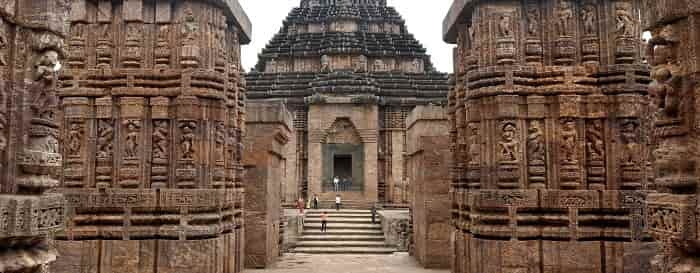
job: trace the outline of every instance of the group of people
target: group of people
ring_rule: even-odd
[[[297,202],[297,207],[299,211],[300,214],[304,214],[304,209],[307,208],[319,209],[319,200],[318,196],[314,193],[312,199],[308,200],[308,203],[304,201],[304,197],[300,197]],[[339,194],[337,194],[335,198],[335,202],[336,210],[340,211],[342,203],[342,202],[341,198]]]
[[[349,177],[341,178],[337,176],[336,175],[333,179],[333,183],[334,189],[335,192],[344,191],[348,191],[352,189],[352,179]]]

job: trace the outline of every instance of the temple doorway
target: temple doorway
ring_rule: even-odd
[[[353,159],[352,155],[340,154],[342,155],[335,155],[333,159],[333,163],[334,177],[338,177],[341,181],[338,191],[349,191],[352,189],[353,175],[353,166],[352,168]]]

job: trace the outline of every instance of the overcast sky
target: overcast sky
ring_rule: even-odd
[[[404,0],[388,0],[388,4],[396,8],[406,22],[408,30],[422,43],[432,57],[432,61],[438,70],[444,72],[452,72],[452,46],[445,43],[441,40],[442,22],[453,0],[434,0],[430,1]],[[251,20],[253,28],[253,35],[251,44],[242,47],[242,60],[244,68],[248,70],[257,63],[257,56],[261,50],[278,31],[282,26],[282,22],[293,8],[299,6],[301,0],[238,0]]]

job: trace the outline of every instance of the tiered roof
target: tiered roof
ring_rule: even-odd
[[[281,29],[261,52],[255,70],[247,75],[248,91],[248,99],[284,98],[302,102],[303,98],[318,93],[319,85],[339,85],[334,88],[327,86],[321,90],[344,90],[339,95],[346,95],[352,93],[378,95],[384,102],[391,103],[412,104],[441,103],[446,101],[448,87],[448,75],[435,71],[425,48],[407,30],[404,21],[395,8],[386,6],[386,0],[302,0],[301,5],[290,12]],[[370,60],[390,58],[399,59],[417,59],[422,60],[424,72],[411,72],[394,70],[384,71],[344,71],[340,73],[326,70],[315,72],[299,72],[263,73],[271,60],[305,58],[321,60],[323,55],[333,55],[362,56]],[[335,22],[352,21],[358,29],[350,32],[335,31],[329,27]],[[325,28],[321,31],[300,31],[300,27],[307,27],[311,25],[321,25]],[[357,80],[353,84],[364,81],[363,85],[352,88],[344,85],[352,80]],[[369,61],[368,67],[374,65]]]

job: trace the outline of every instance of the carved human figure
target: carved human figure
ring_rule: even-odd
[[[601,120],[597,119],[592,121],[592,125],[587,128],[586,136],[587,140],[586,146],[588,151],[589,158],[599,160],[603,158],[604,154],[603,128],[603,124]]]
[[[504,15],[499,17],[498,30],[499,37],[504,38],[512,37],[513,33],[512,32],[512,20],[510,16]]]
[[[321,58],[321,72],[331,72],[330,56],[324,55]]]
[[[568,36],[570,32],[570,27],[572,18],[574,14],[572,5],[569,0],[559,0],[557,6],[556,14],[557,18],[556,19],[555,24],[557,31],[558,36]]]
[[[367,57],[363,55],[360,55],[358,58],[356,63],[355,64],[355,72],[360,72],[358,73],[367,72],[367,68],[368,64]]]
[[[83,135],[82,129],[80,124],[76,123],[71,123],[70,128],[68,135],[68,143],[67,148],[69,156],[70,155],[77,155],[80,153],[82,141],[82,133]]]
[[[577,151],[576,142],[577,144],[578,134],[576,130],[576,125],[575,120],[567,118],[562,120],[561,137],[562,137],[561,146],[561,150],[564,162],[567,163],[574,164],[578,162],[576,155]]]
[[[373,70],[378,72],[380,71],[384,71],[385,69],[385,65],[383,61],[380,59],[378,59],[374,61]]]
[[[582,10],[582,14],[581,14],[583,22],[583,26],[584,34],[591,35],[595,35],[597,30],[596,23],[597,20],[596,15],[596,9],[594,5],[589,3],[584,6]]]
[[[5,150],[7,146],[7,140],[5,136],[6,132],[5,133],[6,121],[5,117],[1,112],[0,115],[0,157]],[[1,168],[1,164],[0,166]]]
[[[127,121],[126,128],[125,150],[125,158],[138,158],[139,136],[140,125],[138,121],[132,121]]]
[[[527,146],[529,161],[532,162],[545,162],[545,154],[544,133],[543,135],[541,124],[539,120],[533,120],[530,125],[528,129],[528,139]]]
[[[167,159],[168,150],[169,142],[169,130],[168,121],[163,120],[159,120],[154,122],[153,142],[154,143],[153,154],[153,158],[158,159]]]
[[[185,11],[184,21],[182,25],[181,33],[182,37],[182,40],[185,45],[190,45],[196,43],[197,41],[199,29],[199,25],[194,15],[192,10],[188,7]]]
[[[1,17],[0,20],[0,66],[4,66],[8,65],[6,58],[6,54],[5,50],[7,50],[8,46],[8,44],[6,28],[4,21]]]
[[[216,124],[215,138],[214,138],[216,145],[216,152],[215,150],[217,160],[224,160],[224,147],[226,140],[226,132],[225,125],[222,121]]]
[[[100,120],[98,123],[98,133],[97,146],[98,156],[104,158],[112,155],[112,144],[114,137],[114,130],[111,121],[105,120]]]
[[[682,78],[679,76],[681,69],[677,63],[677,59],[673,55],[673,50],[671,45],[664,44],[660,44],[655,46],[652,45],[652,71],[651,75],[653,80],[648,89],[653,104],[661,113],[671,118],[677,118],[679,114],[679,110],[681,98],[679,89],[681,85]]]
[[[627,5],[619,2],[616,6],[616,13],[615,11],[616,16],[615,21],[616,19],[616,33],[620,36],[625,37],[629,37],[634,36],[634,21],[630,12]]]
[[[157,39],[158,44],[156,44],[160,47],[164,47],[167,46],[168,40],[168,38],[170,34],[170,29],[169,25],[165,24],[162,24],[158,26],[158,41]]]
[[[421,73],[423,69],[422,68],[422,63],[420,59],[417,58],[413,60],[412,64],[413,72],[416,73]]]
[[[182,131],[180,142],[182,154],[182,159],[194,159],[194,143],[195,139],[194,128],[194,124],[191,122],[187,122],[181,127]]]
[[[34,81],[43,83],[46,88],[41,88],[35,96],[32,106],[36,118],[48,120],[53,120],[54,116],[55,106],[57,106],[57,100],[55,96],[51,94],[52,90],[49,90],[53,84],[56,77],[56,73],[61,67],[59,60],[59,53],[53,50],[47,50],[38,56],[34,64],[33,75]]]
[[[631,120],[627,120],[622,123],[621,128],[621,138],[623,146],[623,152],[621,156],[621,162],[629,164],[635,164],[639,162],[639,154],[640,150],[639,147],[637,130],[638,128],[638,124]]]
[[[506,123],[502,128],[501,140],[499,141],[500,151],[500,162],[513,162],[518,161],[519,145],[520,144],[517,138],[517,130],[516,126],[512,123]]]
[[[481,147],[479,141],[479,130],[478,125],[474,124],[469,124],[469,137],[468,135],[469,141],[468,143],[469,147],[468,151],[469,157],[469,163],[474,164],[478,164],[480,161],[480,151]]]
[[[538,9],[534,7],[530,7],[527,11],[526,18],[527,16],[527,33],[531,36],[537,36],[539,33],[539,13]]]

